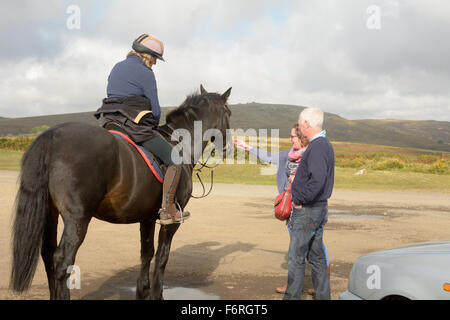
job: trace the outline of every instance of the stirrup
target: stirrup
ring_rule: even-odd
[[[180,213],[181,217],[180,218],[180,222],[178,223],[182,224],[184,221],[184,216],[183,211],[181,207],[178,202],[175,202],[175,205],[178,206],[178,209]]]
[[[178,212],[180,212],[180,220],[178,221],[176,221],[174,217],[169,215],[170,214],[165,214],[170,217],[167,219],[162,220],[161,217],[161,213],[159,219],[159,224],[164,225],[172,224],[177,223],[182,224],[185,220],[189,218],[190,216],[189,212],[186,213],[189,213],[185,216],[183,211],[181,207],[178,203],[179,202],[175,202],[175,205],[178,206]],[[162,211],[162,208],[161,209]]]

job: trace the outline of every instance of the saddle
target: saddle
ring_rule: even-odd
[[[104,129],[123,140],[131,147],[134,147],[138,152],[146,163],[148,167],[152,173],[159,182],[163,183],[165,173],[167,168],[162,161],[142,146],[138,145],[134,142],[132,140],[127,133],[120,124],[114,122],[110,122],[104,125]]]

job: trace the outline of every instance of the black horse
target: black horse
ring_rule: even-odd
[[[79,123],[66,123],[51,128],[43,133],[32,143],[23,156],[19,188],[16,200],[16,211],[13,229],[13,255],[10,287],[17,292],[23,292],[30,287],[36,268],[39,255],[39,247],[45,265],[50,293],[50,299],[70,299],[70,291],[67,285],[69,267],[74,264],[76,254],[85,237],[91,217],[109,222],[121,224],[140,223],[141,247],[141,268],[136,291],[136,299],[162,299],[164,270],[168,260],[172,238],[180,224],[161,225],[151,286],[149,278],[149,266],[155,252],[154,245],[155,224],[162,199],[162,185],[152,174],[136,150],[102,128]],[[201,93],[188,96],[180,106],[167,115],[165,128],[174,130],[182,128],[194,135],[194,121],[201,121],[203,131],[216,128],[222,135],[223,151],[229,150],[226,140],[231,112],[226,103],[232,88],[223,94],[209,93],[201,86]],[[200,155],[191,154],[191,162],[183,165],[183,171],[176,197],[182,209],[187,204],[192,192],[192,171]],[[57,242],[57,222],[60,214],[64,223],[64,230],[58,246]],[[209,141],[201,141],[202,151]]]

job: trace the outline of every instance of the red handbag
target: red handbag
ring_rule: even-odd
[[[289,186],[287,190],[281,193],[276,197],[274,206],[275,208],[275,217],[280,220],[283,221],[289,218],[292,209],[291,198],[291,184],[289,184]]]

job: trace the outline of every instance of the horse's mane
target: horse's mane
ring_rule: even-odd
[[[166,116],[166,123],[171,123],[174,118],[180,117],[184,117],[197,119],[197,112],[202,106],[205,102],[209,102],[210,98],[208,95],[208,93],[200,94],[196,92],[187,96],[184,102],[180,106],[173,110],[169,112]]]

